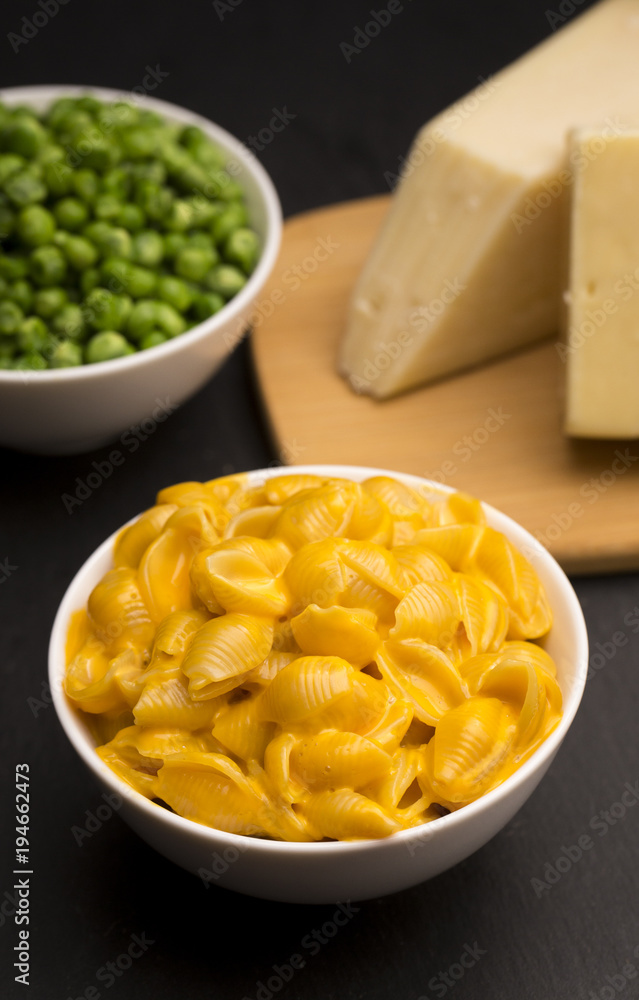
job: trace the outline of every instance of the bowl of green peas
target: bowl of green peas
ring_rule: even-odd
[[[171,412],[206,383],[244,335],[262,289],[276,263],[283,221],[277,193],[267,173],[247,147],[219,126],[190,111],[163,101],[102,88],[35,86],[0,91],[0,445],[43,454],[74,454],[105,445],[159,410]]]

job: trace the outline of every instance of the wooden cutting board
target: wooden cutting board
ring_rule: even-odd
[[[341,463],[383,467],[425,476],[480,497],[518,520],[542,541],[570,573],[582,573],[639,568],[639,441],[573,441],[562,434],[562,388],[565,369],[551,341],[383,403],[353,392],[335,370],[337,346],[344,329],[348,298],[388,206],[389,197],[377,197],[315,210],[287,221],[279,261],[254,313],[253,354],[264,403],[283,463]]]

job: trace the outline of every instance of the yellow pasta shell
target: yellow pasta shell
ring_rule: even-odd
[[[430,780],[435,794],[452,803],[459,804],[473,800],[497,784],[507,775],[506,763],[515,733],[516,721],[513,712],[497,698],[475,697],[467,700],[445,714],[436,727],[435,733],[427,748],[426,757]]]
[[[166,726],[172,724],[188,731],[192,731],[211,726],[213,717],[218,707],[216,700],[194,702],[188,691],[188,682],[177,666],[158,679],[146,684],[133,708],[133,712],[136,724],[142,726]]]
[[[452,575],[451,569],[442,557],[431,551],[424,545],[408,544],[394,546],[392,552],[399,567],[400,581],[406,591],[419,583],[434,580],[449,580]]]
[[[189,678],[189,693],[195,702],[223,694],[239,685],[251,671],[265,659],[271,648],[273,633],[273,622],[245,614],[227,614],[208,622],[200,628],[193,638],[182,664],[183,673]]]
[[[158,774],[156,783],[157,795],[175,811],[185,817],[230,833],[249,835],[266,834],[262,821],[263,802],[249,781],[232,761],[220,754],[199,754],[185,753],[167,759]]]
[[[291,753],[290,763],[293,774],[302,783],[314,789],[346,787],[358,789],[379,777],[389,769],[391,760],[387,752],[368,739],[356,734],[337,731],[326,731],[300,739]]]
[[[309,604],[314,604],[325,608],[340,602],[346,583],[344,566],[339,557],[339,549],[340,543],[338,539],[328,539],[310,543],[301,547],[290,560],[284,572],[284,578],[291,591],[295,608],[301,610]]]
[[[308,800],[300,804],[299,811],[309,822],[316,832],[318,839],[322,837],[346,841],[372,838],[376,839],[386,837],[400,829],[400,824],[379,805],[360,793],[347,789],[338,789],[333,791],[327,790],[311,795]]]
[[[292,631],[303,653],[324,656],[340,655],[350,663],[360,668],[373,660],[380,641],[376,626],[377,619],[373,612],[358,608],[344,608],[338,605],[322,608],[315,604],[309,604],[302,613],[291,620]]]
[[[457,596],[453,587],[449,582],[434,580],[415,585],[398,604],[395,614],[395,626],[389,631],[389,638],[395,641],[407,639],[418,639],[425,643],[444,649],[450,649],[455,642],[461,618]]]
[[[116,539],[114,547],[114,563],[116,567],[123,566],[137,568],[146,549],[158,536],[169,518],[178,508],[173,504],[162,504],[153,507],[146,511],[131,525],[123,529]]]
[[[228,705],[217,714],[213,728],[213,734],[227,750],[243,761],[256,760],[262,764],[266,747],[275,734],[275,725],[260,718],[258,700],[256,695]]]
[[[120,567],[106,573],[89,596],[88,603],[89,615],[96,627],[97,636],[113,652],[132,646],[141,650],[148,656],[154,635],[154,626],[147,606],[143,598],[136,571],[129,567]]]
[[[352,693],[356,671],[345,660],[335,656],[302,656],[293,661],[278,673],[264,693],[261,704],[264,718],[284,725],[297,725],[326,714],[339,700]]]
[[[411,704],[418,719],[429,725],[435,725],[453,708],[460,704],[466,697],[466,690],[458,670],[444,651],[419,639],[408,639],[400,641],[392,640],[383,644],[378,655],[378,665],[385,680],[397,698],[407,701]]]

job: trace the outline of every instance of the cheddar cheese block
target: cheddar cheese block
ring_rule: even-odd
[[[571,154],[576,164],[570,218],[569,285],[566,296],[566,335],[558,349],[567,366],[566,395],[566,432],[573,435],[602,438],[639,437],[639,129],[632,129],[612,138],[595,129],[583,129],[572,135]]]
[[[639,117],[639,0],[604,0],[426,125],[416,138],[383,227],[354,290],[338,366],[357,391],[384,398],[530,343],[557,330],[561,283],[561,208],[573,178],[565,142],[569,129],[599,121],[607,137],[621,133],[630,117]]]

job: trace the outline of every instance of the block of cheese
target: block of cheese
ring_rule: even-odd
[[[561,204],[572,177],[567,169],[566,137],[570,128],[601,121],[612,135],[622,129],[628,115],[639,115],[639,0],[603,0],[425,126],[415,140],[385,222],[355,288],[337,365],[357,391],[384,398],[530,343],[557,330],[561,284]]]
[[[612,137],[601,131],[589,128],[573,133],[571,145],[574,179],[571,202],[569,270],[565,317],[565,340],[558,348],[567,365],[565,431],[571,435],[601,438],[639,437],[639,129],[631,129]]]

